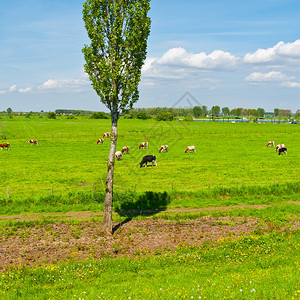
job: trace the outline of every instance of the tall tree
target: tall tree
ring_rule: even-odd
[[[151,19],[147,16],[150,8],[150,0],[86,0],[83,6],[83,18],[88,35],[91,41],[90,45],[84,45],[83,52],[86,63],[84,67],[101,102],[110,110],[112,123],[111,134],[111,142],[107,165],[106,194],[104,208],[104,223],[108,231],[112,233],[113,178],[116,146],[117,140],[117,125],[119,117],[122,113],[131,108],[138,99],[139,95],[138,89],[138,85],[140,81],[142,67],[146,57],[147,41],[150,31]]]
[[[202,107],[204,118],[208,113],[207,106],[203,105]]]
[[[242,108],[236,108],[236,116],[239,117],[242,115]]]
[[[258,108],[257,111],[257,116],[261,118],[264,117],[265,113],[265,110],[262,108]]]
[[[193,113],[194,117],[199,117],[203,115],[203,109],[199,106],[194,106],[193,109]]]
[[[222,110],[224,116],[228,116],[230,113],[230,109],[227,107],[223,107]]]
[[[211,111],[212,115],[217,116],[219,115],[220,111],[220,107],[218,106],[212,106]]]

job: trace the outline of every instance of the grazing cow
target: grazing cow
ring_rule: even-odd
[[[275,142],[273,141],[269,141],[266,146],[266,147],[275,146]]]
[[[196,152],[195,146],[189,146],[185,149],[185,153],[193,151],[194,152]]]
[[[159,153],[162,153],[164,151],[168,152],[168,145],[162,145],[159,149]]]
[[[38,140],[32,139],[28,141],[31,145],[35,145],[33,144],[38,145]]]
[[[10,150],[10,144],[8,143],[2,143],[1,145],[0,143],[1,151],[5,148],[8,150]]]
[[[103,138],[99,138],[101,139],[98,139],[97,144],[101,143],[102,145],[104,143],[104,139]]]
[[[103,138],[108,137],[110,137],[110,132],[106,132],[103,134]]]
[[[147,163],[150,162],[148,163],[152,163],[152,167],[154,163],[156,167],[157,166],[156,157],[153,155],[147,155],[146,157],[145,155],[140,163],[140,167],[142,167],[145,163],[145,167],[147,167]]]
[[[286,156],[287,154],[287,148],[283,147],[281,149],[280,147],[278,153],[279,151],[279,155],[281,155],[283,152]]]
[[[280,149],[285,147],[285,145],[283,144],[278,144],[275,149],[276,152]]]
[[[121,152],[125,154],[129,154],[129,146],[124,146],[121,151]]]
[[[115,158],[116,157],[118,161],[121,160],[122,160],[122,152],[121,151],[117,151],[115,154]]]
[[[142,142],[139,146],[138,149],[148,149],[148,144],[150,143],[146,142]]]

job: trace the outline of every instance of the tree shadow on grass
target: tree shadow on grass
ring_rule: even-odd
[[[121,222],[113,228],[113,234],[117,230],[123,225],[131,221],[133,217],[142,216],[149,216],[154,215],[162,211],[166,210],[167,206],[170,202],[170,197],[167,192],[159,192],[147,191],[140,195],[139,195],[137,199],[129,199],[121,203],[118,203],[117,207],[115,211],[122,217],[127,218]]]

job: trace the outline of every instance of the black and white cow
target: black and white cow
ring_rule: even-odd
[[[146,157],[145,155],[140,163],[140,167],[142,167],[145,163],[145,167],[147,167],[147,163],[150,162],[148,163],[152,163],[152,167],[154,163],[156,167],[157,165],[156,159],[155,155],[147,155]]]
[[[280,156],[283,152],[286,156],[287,154],[287,148],[283,147],[278,149],[279,154]]]

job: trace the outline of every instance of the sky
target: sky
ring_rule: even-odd
[[[300,108],[300,0],[184,0],[152,0],[149,15],[151,19],[151,32],[148,39],[147,58],[142,70],[142,78],[139,86],[140,98],[134,107],[192,107],[196,105],[205,105],[209,108],[215,105],[222,107],[263,108],[267,111],[272,111],[276,108],[289,109],[293,112]],[[83,45],[90,43],[82,19],[82,0],[11,0],[1,1],[0,14],[0,111],[5,110],[9,107],[14,111],[53,111],[57,109],[78,109],[100,111],[108,111],[100,101],[84,71]]]

